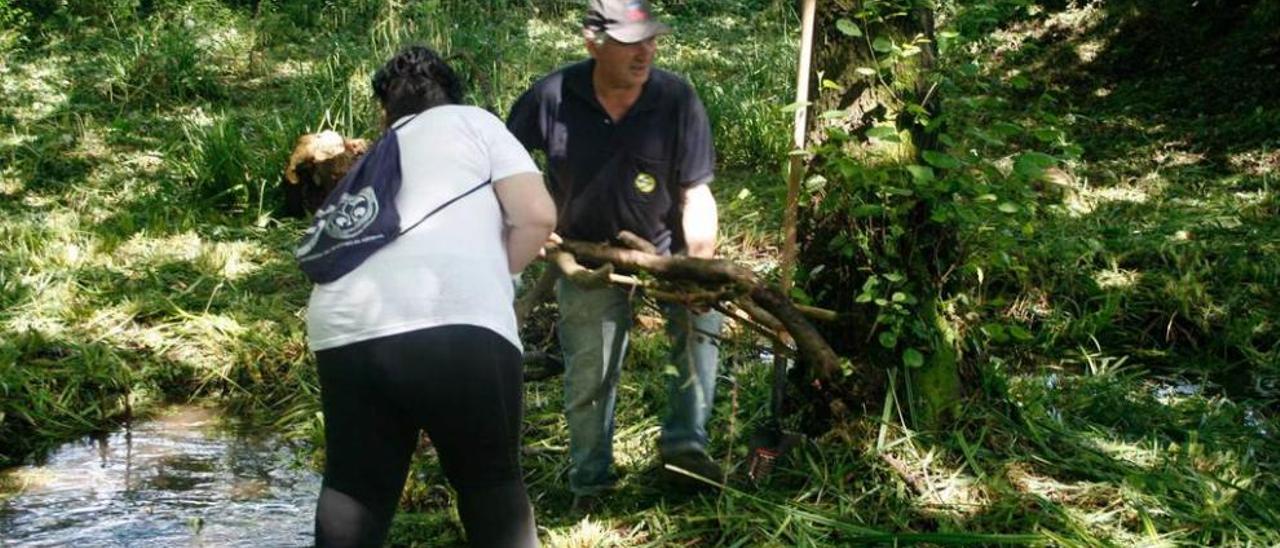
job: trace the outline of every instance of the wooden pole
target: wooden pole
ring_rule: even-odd
[[[793,282],[793,271],[796,258],[797,225],[797,213],[800,185],[804,170],[804,149],[806,139],[810,73],[816,6],[816,0],[805,0],[802,10],[802,30],[796,88],[796,105],[793,135],[793,149],[790,155],[786,209],[784,211],[783,227],[784,231],[783,254],[780,266],[781,272],[781,288],[784,294],[789,295]]]
[[[793,273],[797,250],[797,212],[800,186],[804,167],[804,152],[809,95],[809,78],[816,7],[816,0],[805,0],[802,9],[802,29],[796,88],[796,105],[793,136],[793,148],[790,154],[787,195],[783,223],[784,238],[783,253],[780,263],[781,274],[780,285],[781,295],[790,300],[793,283]],[[774,421],[780,420],[788,359],[784,352],[791,341],[785,331],[780,331],[774,351],[772,413]]]

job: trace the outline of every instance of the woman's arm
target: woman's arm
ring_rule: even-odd
[[[510,274],[520,273],[539,253],[555,227],[556,221],[555,205],[546,188],[540,173],[519,173],[495,181],[494,188],[505,215],[507,224],[506,243]]]

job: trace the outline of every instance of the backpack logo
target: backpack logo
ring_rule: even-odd
[[[329,212],[325,229],[326,234],[336,239],[346,240],[358,236],[373,223],[379,212],[379,206],[373,187],[369,186],[359,190],[355,195],[343,193],[340,197],[335,209]]]

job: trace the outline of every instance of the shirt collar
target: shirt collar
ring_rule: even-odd
[[[595,95],[592,75],[595,64],[595,59],[588,59],[570,66],[565,72],[565,88],[570,92],[594,107],[604,111]],[[641,112],[651,110],[658,106],[658,93],[656,89],[655,79],[658,78],[658,70],[655,66],[651,71],[650,76],[643,86],[639,97],[629,110],[626,116],[630,116],[634,112]]]

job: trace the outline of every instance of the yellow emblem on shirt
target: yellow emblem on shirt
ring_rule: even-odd
[[[635,186],[638,191],[646,194],[652,192],[656,187],[656,180],[652,175],[642,172],[636,176],[634,183]]]

